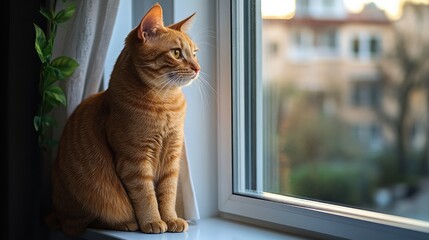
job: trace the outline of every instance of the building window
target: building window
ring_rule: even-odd
[[[382,52],[381,41],[380,37],[375,35],[369,35],[364,32],[362,32],[359,36],[352,38],[351,45],[352,56],[357,59],[363,60],[366,59],[378,59],[381,55]]]
[[[418,152],[425,148],[428,144],[425,142],[429,140],[426,134],[424,133],[427,133],[427,125],[426,127],[424,123],[421,123],[424,121],[418,121],[414,120],[410,127],[410,146],[414,151]]]
[[[299,47],[301,47],[303,45],[303,41],[302,32],[300,31],[296,31],[295,33],[294,31],[293,38],[294,46]]]
[[[323,6],[328,9],[331,9],[334,5],[334,0],[323,0]]]
[[[352,43],[352,51],[353,57],[357,58],[359,57],[360,49],[360,41],[358,37],[354,37],[356,38],[353,38]]]
[[[354,136],[359,143],[364,147],[368,149],[371,152],[379,152],[383,150],[384,144],[384,139],[381,127],[378,123],[371,123],[369,124],[355,124],[353,127],[353,132]]]
[[[219,76],[220,82],[219,114],[220,182],[220,210],[227,213],[275,223],[347,239],[361,238],[386,239],[423,239],[429,236],[429,213],[416,205],[413,199],[405,196],[398,197],[391,194],[406,176],[396,167],[392,176],[389,169],[398,163],[395,152],[373,151],[379,141],[383,144],[385,123],[380,120],[373,109],[357,110],[349,104],[349,91],[354,85],[347,73],[357,71],[346,56],[335,61],[310,61],[300,65],[281,58],[282,78],[274,80],[262,78],[266,72],[277,70],[270,65],[261,64],[263,50],[261,46],[264,32],[271,25],[262,23],[259,1],[232,0],[231,2],[220,1],[221,10],[227,15],[232,12],[232,18],[221,16],[219,21],[221,39],[219,44],[220,66]],[[370,106],[378,104],[379,90],[370,83],[359,83],[351,94],[354,102],[359,105]],[[401,212],[398,202],[406,204],[415,210],[407,213]],[[304,35],[300,33],[291,44],[304,45]],[[355,136],[354,131],[370,140],[370,148]],[[357,37],[354,52],[361,53],[363,44]],[[381,193],[388,193],[387,205],[378,204],[383,197]],[[332,105],[335,110],[324,113],[325,105]],[[353,131],[353,124],[365,126]],[[418,174],[419,182],[423,183],[425,178]],[[423,215],[413,215],[413,212],[423,212]],[[295,27],[297,33],[304,28]],[[369,62],[371,71],[376,68]],[[363,67],[359,73],[366,75]],[[394,136],[385,142],[393,142]],[[285,49],[291,46],[280,46]],[[428,191],[427,187],[420,191]],[[223,28],[231,25],[230,29]],[[230,19],[231,23],[225,24]],[[365,44],[369,43],[368,37]]]
[[[296,0],[296,10],[297,14],[301,16],[305,16],[309,15],[310,9],[310,0]]]
[[[320,54],[331,55],[335,55],[337,52],[338,48],[337,31],[334,29],[321,29],[321,30],[317,32],[316,39],[316,47],[318,51]]]
[[[296,31],[295,31],[293,35],[294,47],[302,49],[308,49],[312,48],[313,44],[313,34],[311,30],[309,29],[303,28]]]
[[[325,34],[325,38],[326,44],[329,48],[334,50],[336,49],[338,44],[337,41],[337,33],[334,29],[333,31],[329,31]]]
[[[369,41],[369,50],[371,58],[376,58],[380,56],[381,52],[381,44],[378,38],[373,36],[372,36]]]
[[[377,82],[373,82],[371,81],[369,82],[357,82],[353,84],[352,89],[352,95],[351,93],[352,99],[352,105],[356,107],[370,107],[374,108],[378,106],[379,102],[380,94],[379,86]]]

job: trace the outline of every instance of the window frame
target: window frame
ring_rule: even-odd
[[[230,215],[244,219],[252,219],[256,222],[261,221],[277,226],[281,229],[290,228],[301,229],[304,233],[308,231],[342,238],[355,239],[427,239],[429,232],[427,225],[421,221],[379,213],[297,198],[259,192],[246,194],[234,194],[234,184],[243,186],[242,182],[234,183],[233,170],[237,166],[233,159],[235,154],[238,158],[243,158],[245,154],[241,152],[244,148],[243,141],[235,142],[234,137],[244,137],[244,127],[234,123],[233,114],[234,108],[232,94],[234,82],[243,80],[243,68],[239,67],[233,71],[233,51],[242,51],[244,47],[240,44],[232,45],[232,18],[236,15],[240,15],[241,5],[236,3],[240,0],[217,0],[217,62],[218,94],[218,189],[219,196],[218,201],[219,211],[223,214]],[[243,118],[242,112],[237,118]],[[237,95],[244,94],[238,90]],[[241,149],[238,153],[234,154],[237,149]],[[239,175],[244,173],[238,171]]]

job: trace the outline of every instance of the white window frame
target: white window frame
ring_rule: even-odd
[[[232,47],[231,38],[231,10],[232,0],[217,0],[217,48],[218,108],[218,157],[219,211],[227,215],[239,216],[238,218],[252,219],[256,221],[263,221],[267,223],[286,228],[294,228],[317,233],[323,235],[327,235],[350,239],[428,239],[429,233],[429,223],[411,219],[335,205],[266,193],[255,193],[254,196],[233,194],[233,179],[232,102],[232,51],[233,47],[241,51],[242,46],[238,44]],[[239,137],[243,137],[243,128],[239,128],[236,133]],[[239,68],[235,74],[237,78],[244,77]],[[244,146],[234,146],[241,150]],[[238,158],[245,156],[239,152]],[[237,188],[240,189],[240,181]],[[238,114],[239,118],[243,115]]]

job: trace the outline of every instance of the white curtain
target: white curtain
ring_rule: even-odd
[[[67,108],[55,112],[55,116],[58,120],[58,126],[54,133],[54,139],[59,139],[63,127],[67,118],[79,104],[83,100],[89,96],[99,91],[103,73],[103,69],[107,51],[111,37],[119,5],[119,0],[76,0],[76,12],[72,19],[58,29],[54,50],[54,55],[59,56],[64,55],[74,58],[79,64],[79,66],[71,77],[63,82],[62,85],[67,97]],[[181,162],[181,167],[176,205],[178,215],[186,219],[195,221],[199,219],[199,214],[186,153],[186,147],[184,147]],[[63,1],[58,1],[59,8]]]
[[[55,47],[55,54],[68,56],[76,59],[79,65],[74,74],[64,82],[64,87],[67,98],[67,116],[70,115],[80,102],[92,94],[98,92],[103,74],[103,67],[107,51],[111,37],[119,4],[119,0],[76,0],[76,11],[74,17],[63,27],[59,27]]]

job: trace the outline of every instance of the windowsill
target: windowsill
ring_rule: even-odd
[[[207,219],[199,220],[197,224],[191,224],[187,232],[183,233],[146,234],[139,232],[126,232],[107,230],[89,229],[83,234],[82,238],[90,240],[101,239],[126,239],[135,240],[139,239],[158,240],[213,240],[244,239],[249,240],[272,239],[301,240],[306,239],[306,238],[299,237],[276,231],[242,223],[221,218],[211,218]],[[63,234],[61,234],[55,233],[56,237],[52,237],[51,239],[65,239],[58,236]]]

